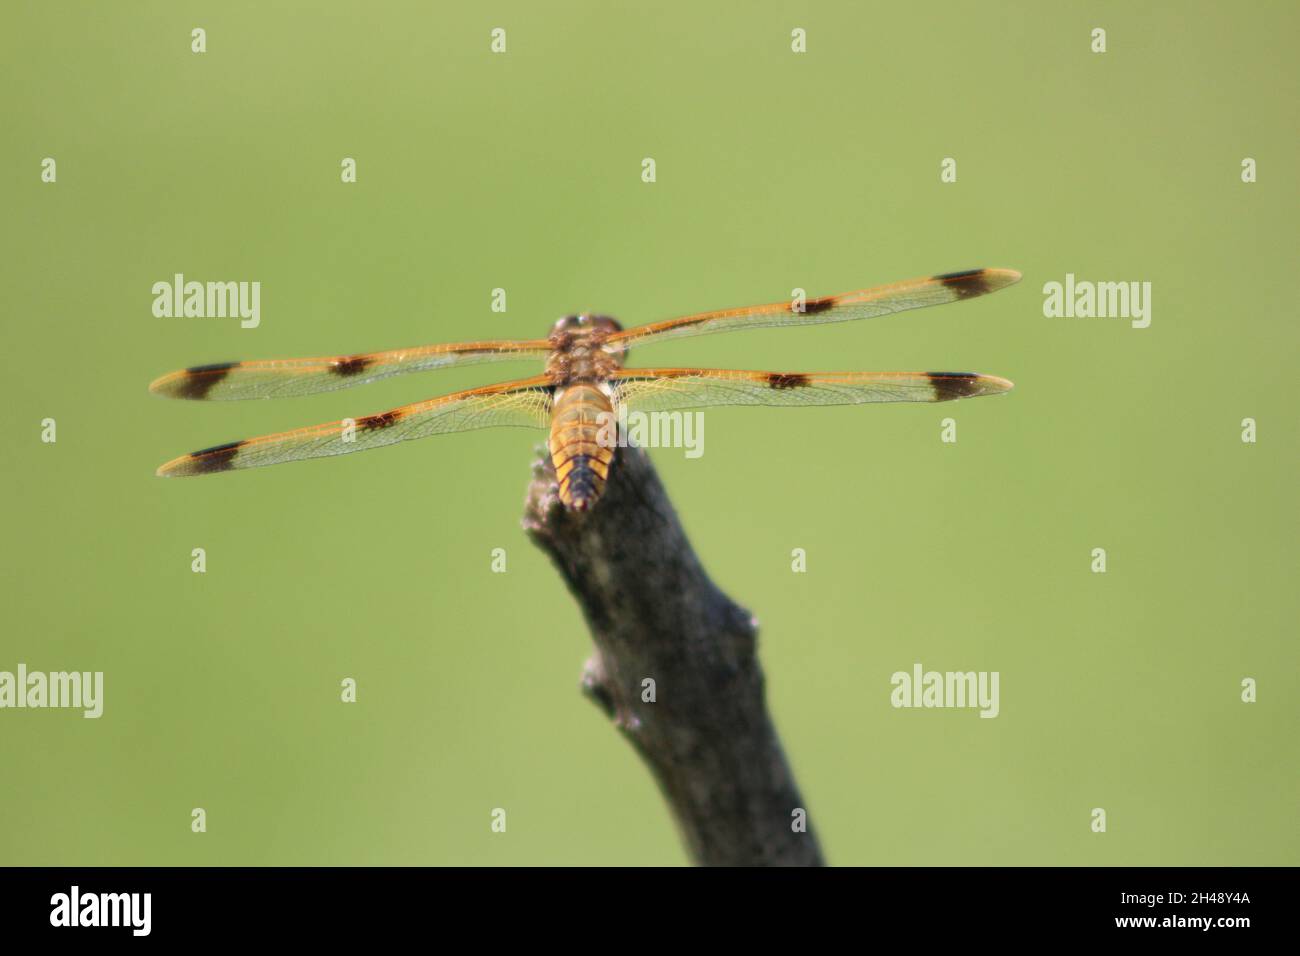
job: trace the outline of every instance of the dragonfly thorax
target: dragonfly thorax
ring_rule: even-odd
[[[621,325],[613,318],[601,315],[581,314],[566,316],[556,322],[548,339],[551,349],[545,369],[558,386],[576,382],[591,382],[605,379],[622,365],[624,350],[614,348],[606,344],[609,337],[622,330]]]

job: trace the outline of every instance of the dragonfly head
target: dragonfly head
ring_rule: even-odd
[[[568,333],[572,335],[587,335],[597,332],[608,335],[622,330],[622,326],[614,319],[608,316],[585,313],[574,315],[568,315],[558,320],[553,327],[552,334]]]

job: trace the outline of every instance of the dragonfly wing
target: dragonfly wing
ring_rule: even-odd
[[[549,376],[536,377],[468,390],[366,416],[323,424],[216,446],[179,457],[159,467],[158,476],[192,476],[361,451],[434,435],[495,426],[547,427],[553,395]]]
[[[496,361],[542,359],[550,353],[547,340],[524,340],[446,344],[344,356],[215,363],[171,372],[150,384],[150,391],[171,398],[198,400],[227,400],[288,397],[337,390],[411,372]]]
[[[616,399],[631,411],[664,411],[727,405],[806,406],[898,402],[936,402],[1008,392],[1013,386],[1010,381],[996,376],[953,372],[872,372],[806,373],[705,369],[623,369],[611,381]]]
[[[619,350],[668,339],[739,329],[814,325],[879,316],[982,296],[1013,284],[1021,278],[1018,272],[1005,269],[978,269],[927,277],[842,294],[809,299],[801,303],[791,300],[766,305],[703,313],[632,328],[608,337],[606,348]]]

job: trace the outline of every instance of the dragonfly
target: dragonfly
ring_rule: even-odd
[[[623,366],[630,349],[678,338],[733,330],[814,325],[875,317],[982,296],[1016,283],[1021,274],[1009,269],[978,269],[919,278],[842,294],[702,313],[626,329],[610,316],[585,313],[564,316],[543,339],[464,342],[349,355],[217,363],[190,367],[159,377],[149,391],[170,398],[202,401],[277,398],[331,391],[419,371],[507,360],[544,360],[543,374],[457,392],[381,412],[213,446],[175,458],[156,470],[163,477],[198,476],[368,450],[408,440],[493,426],[550,428],[549,449],[561,503],[571,511],[587,511],[599,500],[608,479],[616,448],[600,431],[618,412],[665,412],[731,405],[805,406],[900,402],[938,402],[1004,393],[1014,385],[1003,377],[967,372],[794,372],[691,368],[639,368]]]

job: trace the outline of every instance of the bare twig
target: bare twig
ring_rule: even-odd
[[[596,646],[583,678],[583,689],[607,712],[648,764],[670,806],[692,859],[705,865],[821,865],[824,860],[765,703],[763,675],[756,656],[756,622],[711,582],[693,551],[649,459],[640,448],[619,448],[604,496],[587,514],[567,512],[556,500],[554,474],[543,451],[528,494],[523,525],[533,541],[551,557],[583,611]]]

